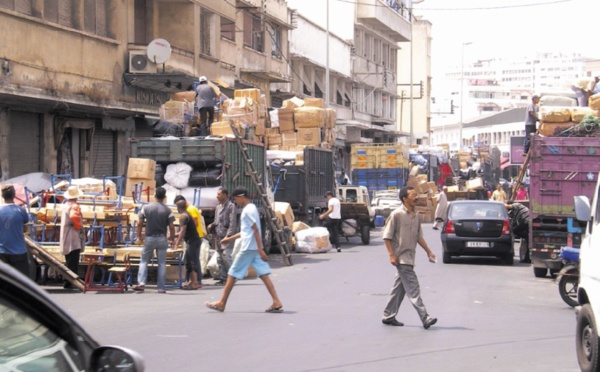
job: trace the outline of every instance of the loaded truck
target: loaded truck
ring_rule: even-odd
[[[535,277],[545,277],[549,271],[556,274],[562,267],[562,262],[559,256],[561,247],[568,246],[576,248],[580,247],[583,230],[576,217],[573,202],[574,196],[584,195],[591,199],[593,197],[600,167],[600,137],[548,137],[533,135],[531,144],[529,158],[530,183],[529,190],[530,207],[529,248]]]
[[[399,189],[405,185],[406,180],[408,173],[408,150],[404,145],[395,143],[389,143],[385,144],[353,144],[351,151],[351,173],[353,185],[364,186],[372,193],[376,191],[383,190]]]
[[[163,176],[159,169],[165,170],[168,165],[182,162],[191,166],[190,187],[205,193],[215,194],[215,198],[211,197],[207,204],[199,200],[193,201],[190,196],[185,198],[202,208],[203,214],[208,224],[214,217],[214,208],[216,204],[216,187],[224,187],[231,191],[237,186],[243,186],[248,189],[250,198],[264,217],[263,201],[256,186],[247,170],[247,163],[235,139],[224,137],[205,138],[201,137],[163,137],[161,138],[130,138],[128,152],[130,158],[142,158],[155,160],[157,164],[157,186],[164,184]],[[264,184],[267,179],[265,170],[266,166],[265,149],[263,143],[244,141],[248,154],[258,173],[258,177]],[[272,234],[268,230],[268,224],[263,221],[262,225],[264,242],[270,242],[264,247],[270,247]]]
[[[282,165],[271,163],[270,168],[275,201],[285,202],[289,203],[297,220],[304,222],[311,226],[317,225],[319,215],[327,210],[327,200],[324,196],[327,191],[335,191],[335,182],[333,166],[333,155],[331,150],[318,147],[305,147],[302,153],[302,159],[295,156],[293,162],[289,159],[281,159],[287,162]]]

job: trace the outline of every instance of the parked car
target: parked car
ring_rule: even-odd
[[[514,240],[507,211],[505,206],[502,202],[475,200],[457,200],[450,203],[447,212],[446,222],[442,228],[441,237],[443,249],[443,263],[450,263],[453,256],[496,256],[502,259],[505,264],[512,265],[514,253]]]
[[[137,353],[118,346],[101,346],[70,316],[32,281],[6,264],[0,262],[0,335],[0,364],[3,371],[121,371],[133,372],[145,370],[142,357]]]
[[[391,214],[391,212],[402,205],[402,202],[397,198],[393,199],[389,198],[375,198],[372,203],[372,208],[374,209],[376,217],[378,215],[383,216],[384,220]]]

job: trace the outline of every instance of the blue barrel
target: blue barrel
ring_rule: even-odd
[[[384,217],[380,215],[376,215],[374,221],[375,228],[376,227],[383,227],[385,222]]]

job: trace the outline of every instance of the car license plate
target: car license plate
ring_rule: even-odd
[[[466,247],[484,248],[488,248],[489,246],[489,242],[466,242]]]

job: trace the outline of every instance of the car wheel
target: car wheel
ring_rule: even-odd
[[[596,371],[600,370],[599,345],[599,340],[595,320],[591,306],[592,305],[586,304],[582,306],[577,318],[576,335],[576,350],[578,362],[582,371]]]
[[[535,267],[533,268],[534,276],[538,278],[542,278],[546,277],[547,273],[548,270],[545,268],[541,268]]]
[[[451,255],[447,252],[443,252],[443,262],[444,264],[448,264],[451,263]]]
[[[506,254],[508,255],[503,256],[502,260],[505,265],[511,266],[514,264],[514,260],[513,258],[514,254],[512,253]]]
[[[370,226],[368,225],[362,225],[361,228],[361,239],[364,245],[368,245],[370,242]]]

